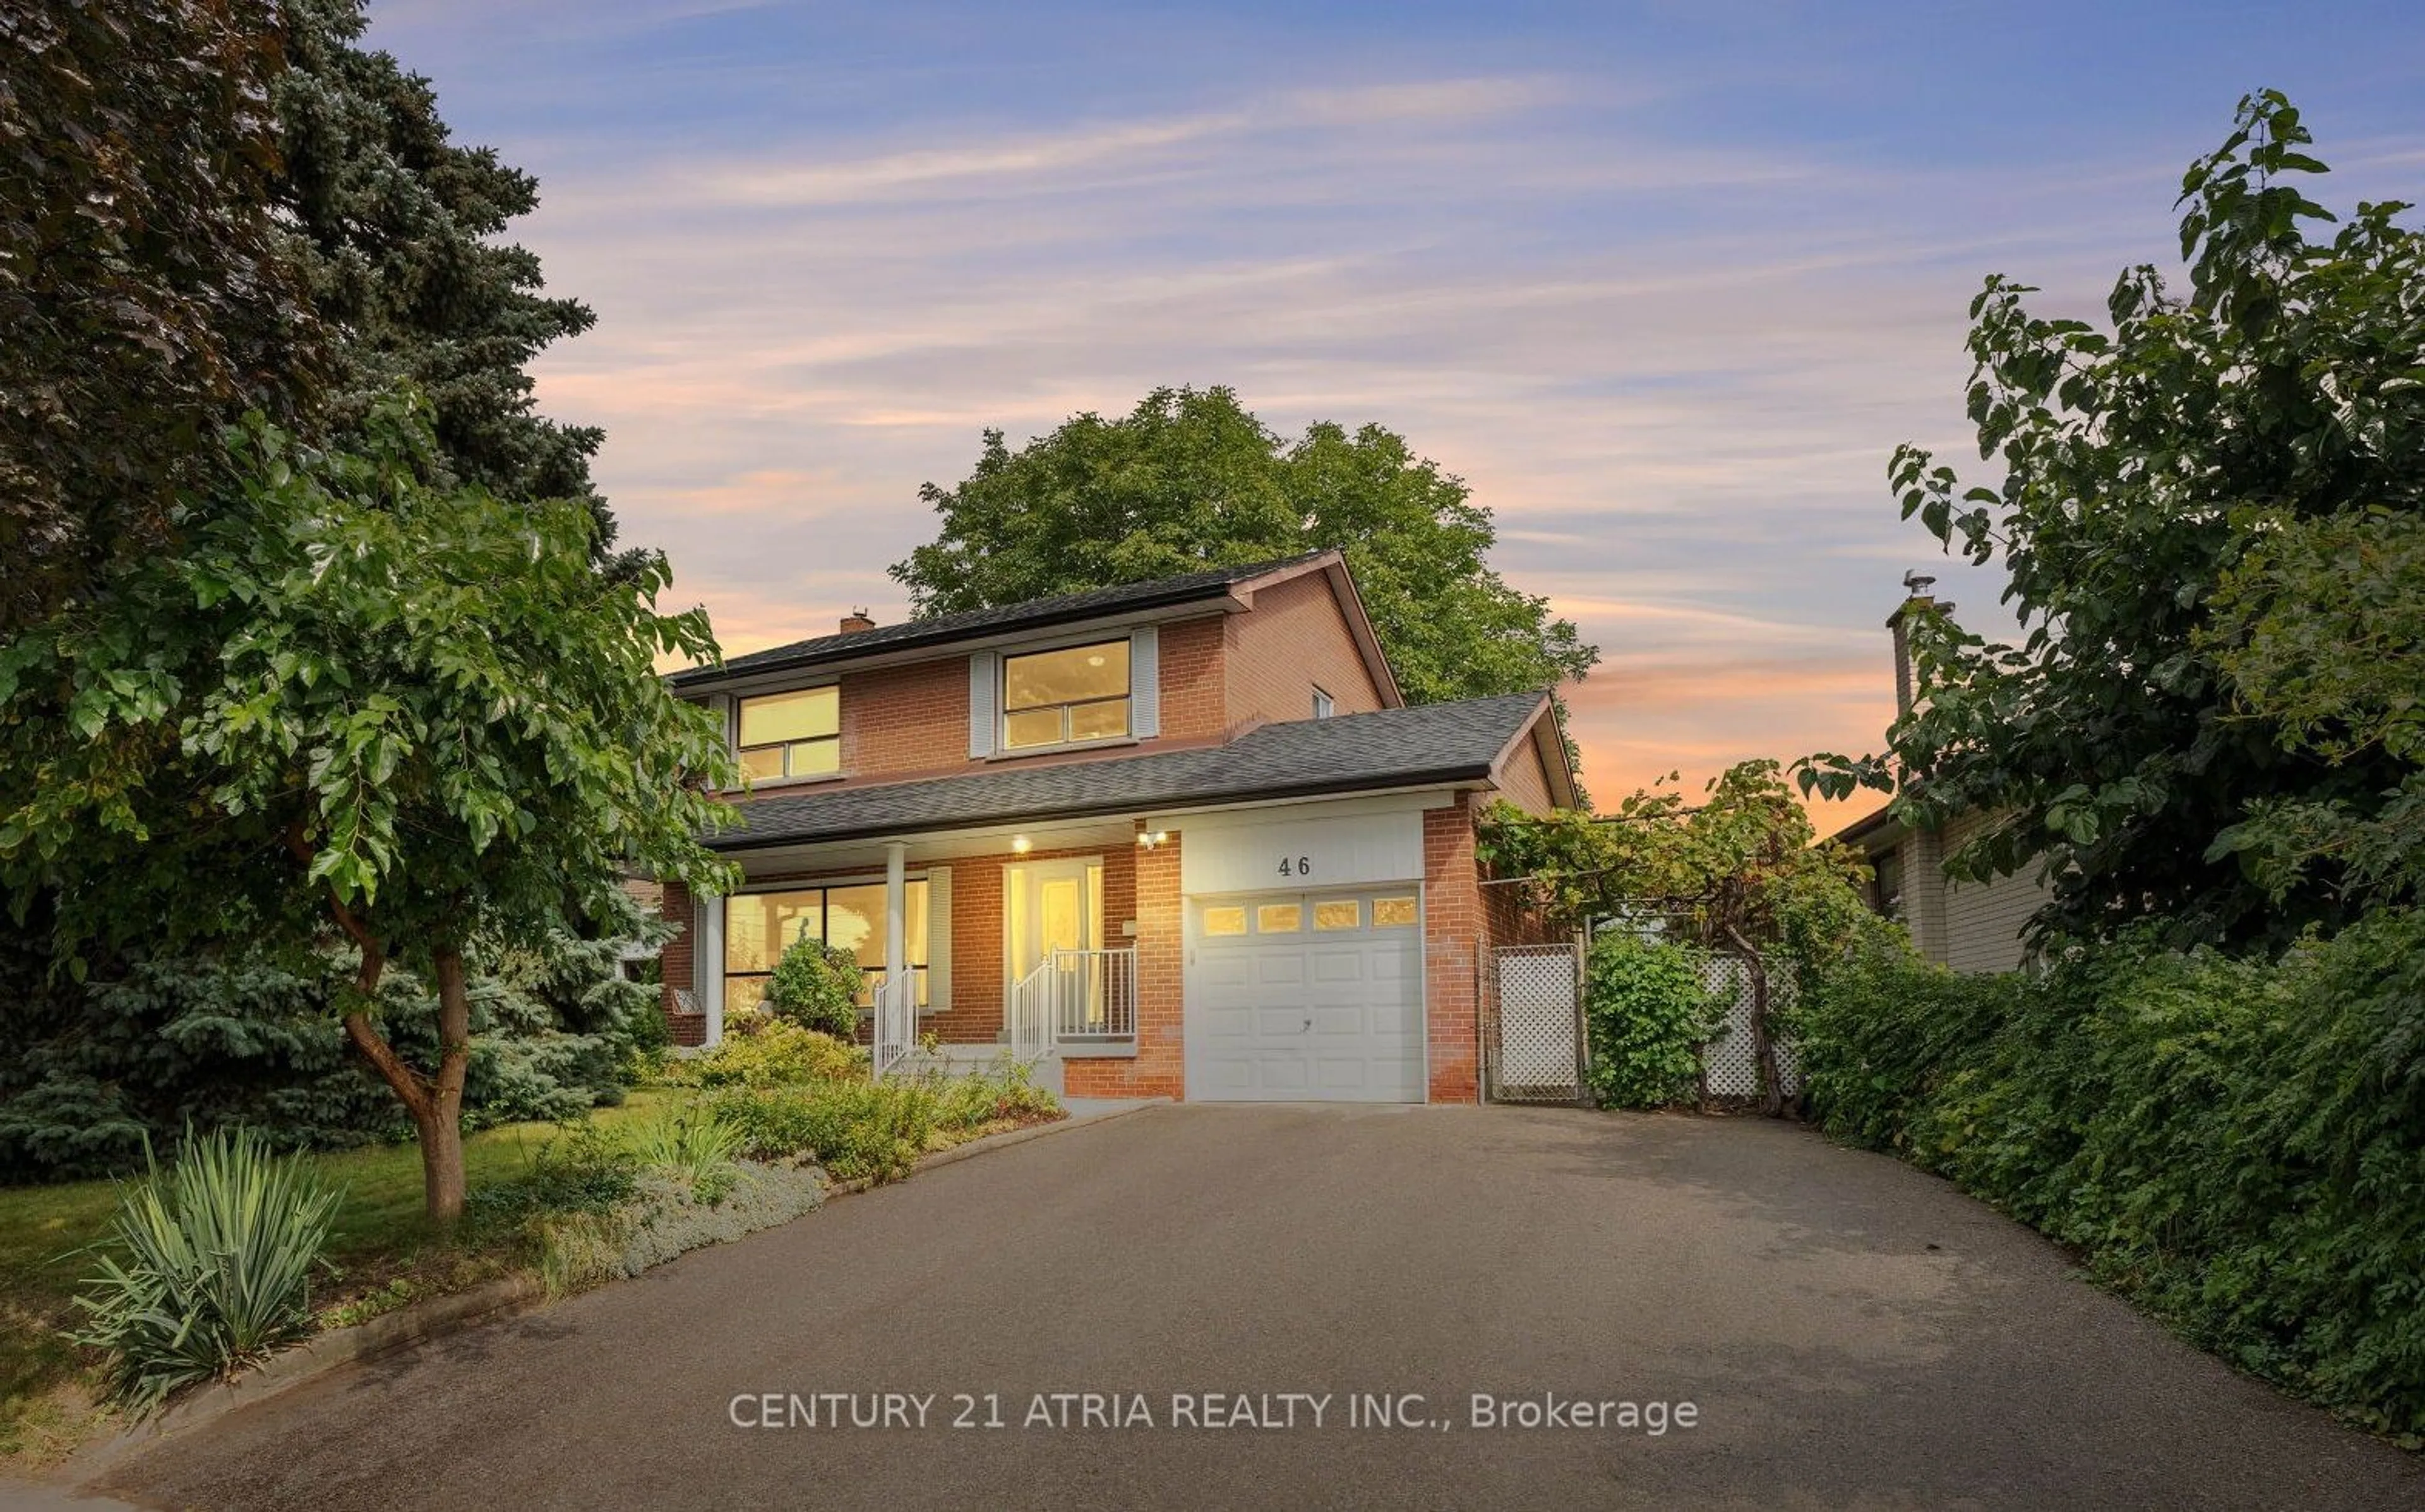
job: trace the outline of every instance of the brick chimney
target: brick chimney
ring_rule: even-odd
[[[1941,963],[1948,959],[1947,881],[1944,873],[1945,841],[1940,830],[1914,830],[1896,847],[1901,874],[1902,918],[1922,958]],[[1953,613],[1955,606],[1930,594],[1935,578],[1913,570],[1903,577],[1906,597],[1886,622],[1892,634],[1898,714],[1909,713],[1917,697],[1916,672],[1911,653],[1909,625],[1916,614]]]
[[[1917,687],[1908,634],[1908,621],[1915,613],[1933,612],[1951,613],[1956,606],[1949,601],[1941,603],[1929,593],[1935,579],[1915,571],[1906,573],[1903,580],[1907,597],[1885,622],[1891,631],[1898,713],[1909,712],[1913,705]]]
[[[846,634],[869,630],[875,628],[875,622],[865,608],[854,608],[840,619],[840,631]]]

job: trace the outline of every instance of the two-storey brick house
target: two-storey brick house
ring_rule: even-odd
[[[1494,928],[1474,860],[1474,813],[1496,793],[1536,811],[1575,799],[1565,745],[1546,692],[1405,708],[1340,554],[1325,553],[882,627],[854,616],[840,632],[674,676],[677,692],[722,712],[753,788],[735,797],[746,821],[712,841],[747,875],[733,897],[696,898],[667,887],[664,908],[685,930],[663,956],[669,1013],[683,1041],[714,1042],[728,1011],[755,1002],[780,949],[805,932],[855,950],[868,970],[879,1064],[931,1035],[962,1058],[1011,1048],[1071,1095],[1250,1100],[1471,1101],[1477,1095],[1477,961]]]

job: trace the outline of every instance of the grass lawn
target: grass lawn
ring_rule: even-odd
[[[91,1363],[59,1334],[77,1315],[71,1301],[92,1259],[77,1252],[106,1237],[117,1204],[115,1183],[104,1180],[0,1189],[0,1462],[39,1462],[72,1446],[93,1417]],[[328,1256],[339,1272],[314,1284],[315,1297],[332,1304],[377,1293],[393,1303],[469,1285],[512,1269],[514,1255],[435,1242],[423,1218],[423,1179],[418,1146],[405,1143],[314,1156],[327,1180],[344,1189]],[[537,1152],[560,1130],[551,1123],[498,1126],[465,1138],[469,1189],[497,1185],[523,1173]],[[612,1123],[664,1106],[681,1092],[637,1091],[621,1106],[598,1110],[595,1121]]]
[[[96,1426],[104,1379],[97,1358],[62,1336],[81,1316],[72,1300],[93,1265],[88,1249],[108,1237],[118,1204],[116,1184],[95,1181],[0,1189],[0,1467],[36,1465],[72,1451]],[[343,1191],[325,1257],[330,1267],[312,1281],[318,1328],[345,1327],[415,1301],[517,1272],[538,1273],[543,1249],[560,1269],[559,1232],[535,1227],[526,1207],[471,1220],[448,1236],[426,1226],[420,1152],[408,1143],[311,1157],[326,1181]],[[771,1093],[745,1093],[742,1114],[763,1119],[746,1138],[777,1143],[760,1158],[777,1159],[826,1152],[833,1170],[882,1180],[907,1173],[919,1137],[927,1152],[1063,1114],[1049,1096],[1036,1098],[1021,1075],[998,1083],[980,1077],[888,1090],[863,1085],[864,1069],[827,1080],[809,1069],[818,1058],[768,1031],[729,1058],[766,1066],[789,1049],[799,1062]],[[464,1140],[468,1190],[474,1196],[529,1174],[542,1149],[562,1132],[554,1124],[524,1123],[486,1130]],[[632,1091],[623,1105],[593,1113],[590,1122],[609,1127],[705,1096],[686,1088]],[[901,1134],[904,1109],[922,1136]]]

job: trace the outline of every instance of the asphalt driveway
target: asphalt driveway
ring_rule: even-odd
[[[541,1313],[336,1375],[233,1415],[120,1468],[107,1489],[145,1504],[239,1508],[1342,1506],[2425,1506],[2425,1466],[2240,1377],[2085,1284],[2053,1249],[1934,1180],[1780,1123],[1547,1110],[1161,1107],[959,1163]],[[1563,1426],[1481,1426],[1474,1393],[1503,1402],[1494,1418],[1555,1410]],[[880,1424],[833,1427],[834,1393]]]

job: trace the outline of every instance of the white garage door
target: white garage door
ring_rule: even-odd
[[[1192,902],[1193,946],[1186,979],[1186,1093],[1196,1100],[1420,1102],[1424,1096],[1425,1041],[1421,994],[1420,912],[1412,883],[1349,893],[1290,893]]]

